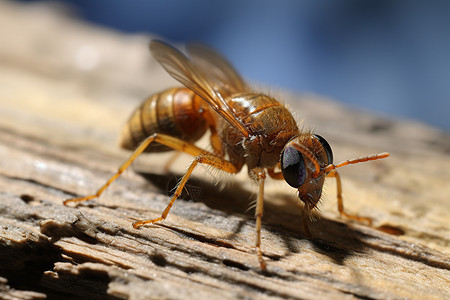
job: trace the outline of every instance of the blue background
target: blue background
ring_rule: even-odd
[[[286,89],[296,92],[312,92],[332,97],[356,107],[370,110],[384,114],[420,120],[450,131],[450,1],[430,1],[398,0],[394,1],[326,0],[298,1],[292,0],[229,0],[225,1],[191,0],[162,0],[158,1],[140,0],[127,1],[119,0],[67,0],[75,9],[76,14],[87,21],[130,33],[154,33],[171,42],[199,41],[214,47],[224,54],[249,81],[261,82],[271,87]]]

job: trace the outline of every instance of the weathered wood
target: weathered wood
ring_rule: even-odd
[[[2,298],[38,299],[48,297],[128,298],[135,299],[162,298],[178,299],[245,298],[272,299],[286,298],[303,299],[375,298],[445,299],[450,297],[450,206],[449,135],[421,124],[385,118],[351,110],[334,101],[310,95],[281,95],[307,126],[311,126],[330,141],[338,161],[365,154],[387,151],[392,155],[389,159],[342,169],[345,206],[349,211],[374,218],[374,228],[339,218],[336,207],[335,182],[328,180],[319,220],[311,225],[312,239],[305,238],[294,191],[284,183],[268,181],[263,222],[263,252],[268,264],[268,273],[261,272],[254,250],[255,224],[250,208],[255,190],[244,171],[236,176],[220,176],[206,168],[196,171],[188,189],[193,200],[178,200],[164,223],[135,230],[130,223],[138,219],[158,216],[168,202],[167,194],[189,162],[190,157],[179,157],[172,166],[170,175],[164,172],[167,155],[148,155],[135,164],[135,169],[146,172],[145,178],[129,170],[99,199],[74,208],[62,206],[62,199],[93,192],[113,173],[129,153],[116,148],[116,141],[121,127],[139,101],[149,94],[174,83],[151,59],[147,51],[148,37],[130,37],[84,25],[61,14],[50,13],[47,6],[21,6],[4,1],[0,5],[0,29],[2,40],[0,55],[0,287]],[[403,235],[395,236],[376,229],[382,226],[390,226]],[[96,61],[87,68],[79,56]],[[218,182],[228,181],[222,190]]]

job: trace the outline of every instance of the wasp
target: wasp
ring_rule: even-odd
[[[135,222],[131,226],[138,228],[144,225],[163,221],[166,217],[198,164],[205,164],[231,174],[239,173],[246,164],[249,177],[258,184],[258,190],[255,209],[256,227],[256,251],[261,269],[265,270],[266,266],[261,248],[261,224],[263,213],[264,186],[267,176],[277,180],[285,180],[287,184],[298,191],[298,198],[303,204],[303,222],[306,234],[310,235],[306,218],[316,207],[321,197],[325,177],[334,177],[337,181],[337,191],[338,207],[340,214],[348,218],[371,223],[371,219],[349,214],[344,211],[340,176],[336,169],[344,166],[388,157],[390,153],[383,153],[361,157],[334,164],[332,150],[328,142],[320,135],[310,132],[303,132],[288,109],[274,98],[254,90],[247,84],[229,62],[219,54],[207,47],[193,44],[188,46],[189,57],[165,42],[154,40],[150,42],[150,51],[153,56],[170,75],[184,86],[169,89],[153,95],[147,99],[136,109],[123,129],[121,140],[122,148],[133,150],[131,155],[111,178],[92,195],[65,200],[64,204],[80,202],[99,197],[107,187],[127,169],[139,155],[145,152],[179,151],[192,155],[194,159],[179,183],[168,205],[159,217]],[[198,147],[194,144],[209,130],[211,151]]]

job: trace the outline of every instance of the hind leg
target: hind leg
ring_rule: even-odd
[[[218,157],[192,144],[176,138],[167,135],[155,133],[144,140],[129,157],[119,168],[117,172],[102,186],[98,189],[96,193],[88,196],[68,199],[63,202],[65,206],[70,203],[78,203],[99,197],[109,185],[117,179],[135,160],[138,156],[144,152],[147,147],[156,142],[169,147],[177,151],[183,152],[197,157],[198,156],[215,157],[204,161],[213,163],[218,159],[223,163],[216,163],[217,167],[218,168],[231,173],[239,172],[239,167],[235,166],[221,158]]]

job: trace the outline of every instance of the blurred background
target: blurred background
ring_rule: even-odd
[[[192,41],[205,43],[217,49],[228,58],[246,79],[277,89],[286,89],[294,92],[315,93],[337,99],[359,109],[369,110],[388,115],[419,120],[450,131],[450,1],[427,1],[405,0],[392,1],[326,0],[303,1],[291,0],[236,0],[218,1],[198,0],[132,1],[110,0],[66,0],[72,14],[88,22],[128,33],[153,33],[171,42],[181,43]]]

